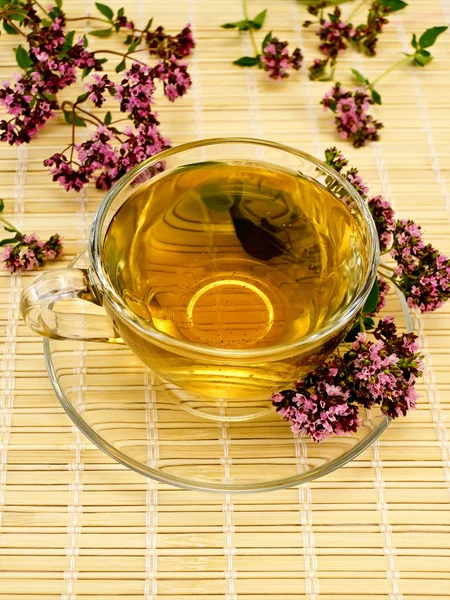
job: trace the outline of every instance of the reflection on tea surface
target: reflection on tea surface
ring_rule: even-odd
[[[327,190],[294,172],[278,169],[262,162],[201,162],[165,173],[151,180],[120,208],[109,227],[104,244],[104,258],[113,283],[133,311],[161,331],[176,338],[219,348],[240,349],[260,348],[294,341],[323,327],[326,322],[336,317],[359,286],[364,266],[364,253],[357,224],[345,205]]]

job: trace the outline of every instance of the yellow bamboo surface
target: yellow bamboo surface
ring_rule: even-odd
[[[413,316],[426,359],[418,409],[408,418],[394,423],[375,445],[345,467],[304,487],[253,495],[216,495],[177,489],[148,480],[112,461],[78,433],[54,396],[45,368],[41,340],[28,330],[19,317],[20,291],[34,274],[10,276],[3,272],[0,279],[0,341],[3,372],[0,393],[0,600],[163,600],[220,600],[422,600],[450,598],[450,341],[450,306],[428,316]],[[330,84],[308,82],[306,69],[280,84],[266,80],[264,72],[236,68],[230,61],[251,52],[248,36],[219,29],[221,23],[243,18],[239,0],[134,0],[126,3],[126,14],[142,25],[152,16],[173,33],[190,21],[198,46],[189,62],[194,84],[188,95],[172,105],[160,98],[158,108],[163,131],[174,144],[211,136],[232,135],[260,137],[287,143],[321,157],[326,146],[337,143],[370,182],[373,192],[381,192],[393,201],[399,215],[419,220],[428,240],[450,255],[450,34],[442,35],[434,50],[435,60],[424,69],[405,67],[380,84],[384,105],[374,111],[385,125],[380,142],[357,151],[337,139],[329,115],[317,104]],[[103,194],[90,188],[79,194],[67,194],[51,182],[41,160],[68,145],[69,128],[58,118],[27,147],[0,146],[1,190],[8,218],[26,232],[37,231],[43,238],[58,230],[66,239],[65,265],[86,244],[91,218]],[[450,0],[410,0],[409,8],[396,14],[382,36],[378,56],[372,60],[349,52],[340,60],[339,73],[344,83],[352,66],[373,79],[408,50],[411,33],[450,22]],[[307,13],[297,0],[248,0],[251,15],[268,7],[267,28],[304,49],[306,65],[318,54],[315,32],[300,27]],[[18,38],[1,35],[1,79],[8,77],[16,70],[13,50]],[[95,13],[94,1],[65,0],[72,17]],[[92,39],[93,48],[121,48],[118,39]],[[122,4],[114,0],[108,3],[116,10]],[[80,93],[70,88],[68,97]]]

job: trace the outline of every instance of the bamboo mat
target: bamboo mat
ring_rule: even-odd
[[[253,495],[215,495],[177,489],[155,483],[113,462],[78,433],[62,410],[52,390],[44,366],[42,342],[27,329],[19,317],[19,296],[31,275],[0,275],[0,337],[3,373],[0,398],[0,600],[94,600],[104,599],[239,600],[421,600],[450,598],[450,383],[449,360],[450,306],[430,316],[413,318],[427,360],[418,410],[408,418],[394,423],[374,446],[344,468],[304,487]],[[126,13],[142,24],[154,13],[156,22],[175,32],[191,21],[198,45],[189,67],[195,83],[188,96],[172,105],[160,100],[158,108],[164,133],[175,143],[224,134],[261,137],[290,144],[320,157],[327,146],[337,142],[329,116],[317,104],[329,84],[308,82],[305,71],[280,84],[266,81],[263,73],[231,66],[231,60],[250,52],[248,39],[218,28],[219,24],[243,17],[238,0],[167,0],[151,3],[142,0],[127,3]],[[400,215],[419,220],[428,240],[450,255],[450,36],[447,32],[436,45],[436,59],[425,69],[404,68],[379,87],[385,104],[376,111],[385,125],[381,142],[357,151],[340,143],[373,187],[393,200]],[[65,146],[69,130],[58,120],[27,147],[0,146],[1,190],[7,213],[18,227],[46,236],[58,231],[66,237],[66,263],[86,244],[91,218],[102,195],[94,189],[68,196],[53,184],[42,166],[42,159]],[[377,60],[348,54],[339,62],[343,82],[352,66],[373,78],[406,51],[412,33],[450,22],[450,0],[411,0],[408,9],[396,15],[383,36]],[[317,53],[314,32],[300,28],[306,12],[295,0],[248,1],[251,15],[268,8],[267,27],[305,50],[307,65]],[[15,71],[12,37],[1,36],[1,80]],[[93,11],[93,1],[65,0],[73,16]],[[94,47],[105,46],[105,40],[93,40]]]

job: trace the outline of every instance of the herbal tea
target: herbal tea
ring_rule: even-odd
[[[258,348],[292,342],[323,327],[328,320],[334,319],[359,286],[364,254],[356,221],[344,204],[324,188],[294,172],[274,168],[263,163],[222,162],[218,163],[202,163],[160,174],[126,201],[116,214],[108,230],[104,246],[104,259],[113,283],[133,311],[161,331],[176,338],[219,348],[236,349]]]
[[[271,391],[290,384],[293,376],[308,372],[323,361],[340,340],[339,331],[334,337],[273,359],[251,359],[251,350],[271,348],[300,340],[336,319],[356,294],[367,270],[364,250],[356,220],[344,204],[326,189],[297,173],[259,162],[231,161],[198,163],[158,174],[127,199],[112,219],[104,240],[103,259],[113,285],[134,313],[165,334],[191,344],[192,351],[176,352],[141,335],[105,305],[125,342],[146,364],[171,382],[190,392],[216,398],[268,399]],[[221,359],[195,353],[197,345],[223,350],[249,350],[249,357],[241,364],[231,357]]]

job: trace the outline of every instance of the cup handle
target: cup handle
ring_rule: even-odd
[[[65,268],[48,271],[36,277],[23,292],[21,300],[21,313],[26,323],[35,333],[48,338],[62,340],[62,339],[118,343],[124,343],[113,324],[106,314],[98,314],[78,312],[61,312],[55,304],[59,301],[77,298],[101,306],[101,296],[91,281],[88,269],[74,268]]]

